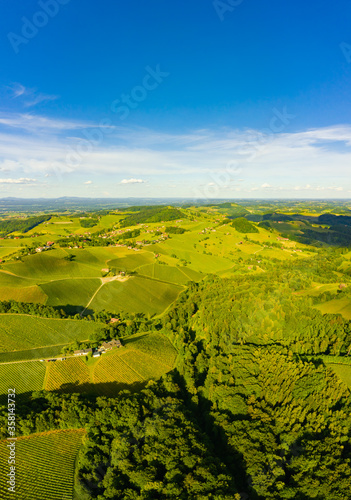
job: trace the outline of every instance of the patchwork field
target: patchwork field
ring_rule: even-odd
[[[164,335],[156,333],[144,333],[129,337],[123,340],[124,346],[109,352],[98,358],[90,358],[88,363],[85,358],[75,357],[68,357],[64,360],[45,362],[22,362],[0,365],[0,394],[6,394],[10,383],[15,387],[18,394],[30,392],[43,389],[51,391],[78,392],[93,392],[99,394],[113,395],[122,388],[126,388],[126,384],[143,383],[151,379],[157,380],[163,374],[173,369],[178,352]]]
[[[6,478],[8,471],[8,440],[0,441],[0,495],[3,500],[46,500],[72,500],[73,493],[75,460],[85,434],[85,430],[60,430],[23,437],[19,437],[16,442],[16,496],[7,491]]]

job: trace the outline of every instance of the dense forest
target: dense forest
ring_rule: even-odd
[[[51,219],[51,215],[43,215],[41,216],[36,216],[23,219],[17,218],[13,218],[6,220],[0,221],[0,236],[6,236],[13,232],[18,232],[25,233],[29,231],[40,224]]]
[[[134,212],[126,216],[121,222],[121,227],[133,226],[137,224],[144,223],[154,223],[168,221],[172,221],[177,219],[181,219],[186,217],[183,212],[179,209],[175,208],[163,207],[152,206],[150,207],[144,207],[141,211],[138,207],[139,212]]]

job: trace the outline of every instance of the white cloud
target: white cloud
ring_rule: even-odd
[[[141,179],[136,179],[132,178],[130,179],[123,179],[121,182],[121,184],[137,184],[143,183],[147,182]]]
[[[351,125],[342,125],[289,133],[265,134],[257,130],[195,130],[180,134],[156,132],[152,130],[111,127],[104,134],[104,128],[100,128],[102,140],[93,142],[84,137],[86,130],[93,136],[98,124],[50,118],[34,114],[0,113],[0,169],[15,178],[32,178],[46,175],[50,184],[58,178],[65,182],[67,190],[75,182],[82,187],[85,178],[99,172],[102,189],[108,189],[112,180],[121,186],[129,184],[145,184],[152,196],[169,195],[161,189],[172,179],[178,186],[176,196],[193,196],[193,186],[217,186],[217,197],[229,185],[236,191],[239,183],[246,186],[241,191],[244,195],[253,189],[259,195],[295,192],[297,197],[299,190],[305,196],[318,191],[328,190],[330,194],[341,195],[342,185],[345,190],[351,190],[351,179],[349,175],[351,160]],[[145,175],[154,177],[158,181],[150,184],[143,179]]]
[[[86,185],[88,185],[92,184],[92,181],[90,180],[83,183]]]
[[[27,178],[11,179],[12,178],[5,179],[1,179],[0,177],[0,184],[31,184],[36,182],[36,179]]]

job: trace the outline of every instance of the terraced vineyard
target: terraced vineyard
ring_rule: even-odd
[[[37,347],[47,346],[68,343],[76,339],[81,340],[85,340],[89,338],[90,333],[102,326],[98,323],[85,321],[60,319],[49,319],[17,314],[0,314],[0,352],[6,352],[30,349]]]
[[[150,333],[146,335],[142,333],[126,339],[125,343],[126,347],[130,347],[130,349],[140,351],[144,353],[158,361],[159,359],[164,364],[173,367],[177,356],[177,351],[165,335],[157,333]]]
[[[67,345],[66,344],[62,344],[40,348],[9,352],[0,353],[0,363],[5,363],[17,361],[22,361],[40,359],[54,358],[60,355],[62,349]]]
[[[37,362],[17,363],[0,365],[0,396],[6,395],[9,387],[15,388],[17,394],[23,393],[27,393],[43,389],[45,373],[45,364],[39,361]]]
[[[100,311],[104,309],[117,313],[121,311],[134,312],[140,312],[152,314],[160,314],[175,300],[183,289],[180,285],[164,283],[137,276],[130,279],[123,283],[114,281],[105,285],[96,295],[90,305],[94,311]]]
[[[145,276],[163,281],[184,285],[190,280],[189,276],[180,269],[176,267],[172,267],[168,265],[161,265],[156,263],[143,266],[138,269],[138,274]]]
[[[55,306],[70,305],[80,307],[82,310],[89,301],[101,284],[101,280],[97,278],[89,278],[83,279],[76,278],[78,279],[66,279],[54,281],[47,283],[41,285],[41,288],[48,298],[46,305]]]
[[[47,362],[47,374],[45,388],[47,390],[68,390],[71,392],[84,392],[86,388],[85,384],[88,384],[90,380],[90,375],[89,368],[81,358],[69,358],[63,361]]]
[[[173,368],[177,356],[177,352],[170,342],[162,334],[141,334],[126,339],[125,346],[102,356],[95,366],[93,377],[94,383],[101,384],[116,383],[116,389],[119,384],[126,384],[141,383],[151,379],[156,380]],[[110,394],[115,388],[111,385]]]
[[[60,430],[40,434],[36,434],[26,437],[19,437],[16,442],[16,496],[7,491],[6,478],[8,471],[8,449],[6,440],[0,442],[0,465],[1,469],[0,480],[0,496],[2,500],[72,500],[73,492],[75,458],[85,433],[85,430]]]
[[[135,370],[131,368],[123,361],[123,357],[119,351],[104,355],[101,360],[99,360],[94,371],[94,384],[105,384],[105,393],[112,393],[113,385],[109,391],[108,384],[116,384],[116,389],[119,384],[131,384],[144,381],[143,379]]]

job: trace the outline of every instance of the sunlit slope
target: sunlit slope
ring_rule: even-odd
[[[114,281],[106,284],[100,289],[92,301],[89,307],[95,311],[100,311],[104,309],[114,312],[126,311],[127,312],[142,312],[146,314],[159,314],[165,310],[177,297],[183,289],[181,286],[145,278],[140,276],[135,276],[124,282]]]

